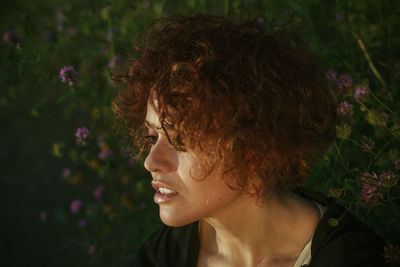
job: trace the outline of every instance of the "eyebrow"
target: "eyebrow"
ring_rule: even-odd
[[[153,124],[149,122],[149,121],[145,119],[144,122],[146,126],[146,127],[154,129],[160,129],[163,127],[157,127]]]

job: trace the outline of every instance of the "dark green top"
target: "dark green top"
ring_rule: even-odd
[[[388,266],[383,259],[383,240],[367,227],[334,201],[319,193],[305,191],[304,189],[297,189],[296,193],[308,199],[314,200],[327,207],[326,211],[315,231],[311,248],[311,263],[307,266],[312,267],[381,267]],[[197,262],[200,246],[198,234],[198,222],[181,227],[174,227],[164,226],[153,234],[145,243],[138,253],[131,266],[134,267],[195,267]],[[334,227],[329,224],[329,219],[337,219],[341,218],[338,224]]]

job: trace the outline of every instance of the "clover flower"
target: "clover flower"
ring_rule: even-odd
[[[335,81],[337,78],[337,73],[333,70],[329,70],[326,72],[326,76],[329,81]]]
[[[361,150],[365,152],[368,152],[369,151],[374,147],[375,143],[372,139],[365,136],[363,136],[364,141],[362,142],[361,146]]]
[[[100,199],[104,190],[104,186],[103,185],[99,185],[94,189],[93,193],[93,197],[98,200]]]
[[[59,74],[59,78],[60,77],[63,83],[67,83],[71,86],[72,86],[74,82],[77,78],[77,74],[78,74],[75,70],[73,66],[65,66],[60,70]]]
[[[75,214],[79,212],[80,208],[85,204],[80,200],[79,199],[77,200],[73,200],[70,205],[70,209],[71,213]]]
[[[379,200],[384,198],[382,194],[378,189],[377,185],[378,177],[376,173],[373,172],[369,173],[367,172],[362,174],[365,176],[361,178],[362,182],[361,198],[363,199],[365,203],[369,203],[371,202],[375,203]]]
[[[353,80],[350,76],[343,74],[344,75],[340,75],[338,80],[337,83],[337,90],[338,94],[342,96],[345,95],[346,91],[351,88],[353,87]]]
[[[78,145],[85,145],[86,143],[86,141],[90,133],[90,131],[85,127],[80,127],[82,128],[78,128],[75,134],[76,138],[77,138],[76,143]]]
[[[18,42],[18,37],[15,31],[11,29],[5,32],[3,36],[3,42],[10,45],[15,44]]]
[[[353,106],[349,103],[346,101],[344,101],[340,103],[337,109],[337,113],[340,115],[345,116],[351,115],[353,112]]]
[[[368,88],[365,87],[361,85],[360,85],[356,87],[354,93],[354,97],[358,100],[360,100],[366,96],[369,95],[369,91]]]
[[[361,198],[367,203],[371,202],[376,203],[379,199],[383,199],[383,193],[387,190],[385,189],[396,185],[399,182],[396,176],[391,170],[387,170],[382,172],[379,176],[374,172],[367,172],[363,173],[363,177],[361,178],[362,182]]]
[[[387,263],[391,264],[393,266],[397,266],[400,262],[400,247],[396,245],[390,244],[388,244],[388,245],[384,247],[384,255],[383,255]]]
[[[396,176],[391,170],[387,170],[387,171],[382,172],[379,177],[380,181],[380,185],[384,187],[390,187],[395,186],[398,182],[398,180]]]

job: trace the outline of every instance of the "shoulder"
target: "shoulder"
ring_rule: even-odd
[[[131,266],[140,267],[167,267],[172,266],[176,267],[181,266],[191,266],[186,264],[195,257],[198,252],[199,244],[198,239],[197,222],[181,227],[176,227],[162,226],[149,237],[138,252]],[[195,251],[197,246],[197,252]]]
[[[312,242],[312,246],[311,250],[312,258],[311,262],[309,266],[326,266],[324,267],[337,266],[346,267],[357,266],[370,267],[377,266],[381,267],[388,266],[384,261],[383,256],[384,251],[383,249],[384,243],[383,239],[345,209],[333,200],[319,193],[304,192],[305,196],[318,202],[326,206],[327,209],[316,230]]]

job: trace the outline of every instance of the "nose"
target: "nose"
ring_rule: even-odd
[[[149,172],[156,173],[167,173],[171,172],[176,171],[177,167],[177,161],[176,150],[169,144],[168,140],[164,140],[161,138],[152,146],[149,153],[146,158],[144,162],[144,166]]]

